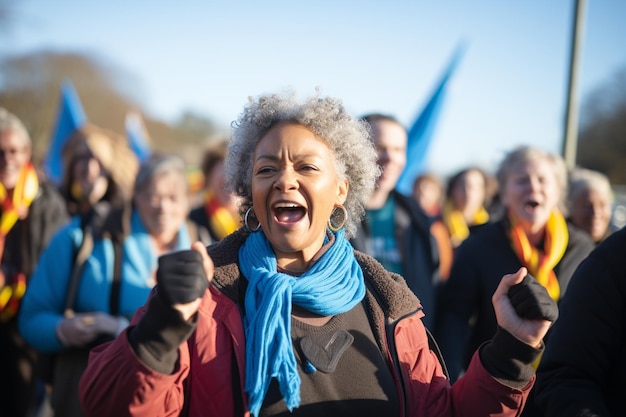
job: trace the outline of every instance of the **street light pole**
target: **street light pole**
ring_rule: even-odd
[[[568,168],[573,168],[576,164],[576,159],[578,135],[578,116],[577,83],[580,52],[583,34],[583,26],[586,8],[586,0],[576,0],[573,26],[571,50],[568,88],[567,97],[567,107],[565,121],[564,137],[562,154]]]

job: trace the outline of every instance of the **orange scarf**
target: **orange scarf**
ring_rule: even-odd
[[[28,212],[28,208],[36,196],[39,190],[39,183],[36,172],[32,164],[29,161],[21,170],[11,198],[3,184],[0,183],[0,207],[2,211],[0,218],[0,260],[3,254],[6,236],[19,219],[25,217]],[[6,277],[0,272],[0,322],[6,322],[16,314],[20,301],[24,294],[26,289],[26,278],[23,273],[18,272],[16,276]]]
[[[512,246],[517,256],[528,270],[530,274],[536,278],[539,283],[545,287],[553,300],[558,301],[560,297],[560,286],[556,275],[553,270],[562,258],[566,250],[569,238],[566,221],[561,213],[557,210],[553,210],[545,226],[545,237],[542,251],[530,243],[523,229],[513,216],[509,215],[511,223],[510,235]]]
[[[447,229],[442,220],[436,220],[431,223],[430,231],[436,241],[439,252],[439,275],[441,280],[444,281],[448,279],[453,261],[453,249]]]
[[[489,215],[485,208],[481,207],[475,214],[470,224],[468,225],[462,212],[453,208],[452,203],[448,201],[444,205],[442,215],[445,224],[448,229],[450,235],[450,239],[454,247],[456,247],[469,236],[469,226],[484,224],[489,221]]]
[[[207,215],[211,229],[216,235],[219,240],[233,232],[238,228],[238,218],[232,215],[230,211],[219,204],[212,191],[208,190],[205,195],[205,211]]]
[[[30,205],[38,193],[39,185],[37,174],[32,164],[29,161],[21,170],[11,198],[9,198],[9,194],[4,185],[0,183],[0,205],[2,212],[0,219],[0,236],[5,237],[17,221],[20,216]]]

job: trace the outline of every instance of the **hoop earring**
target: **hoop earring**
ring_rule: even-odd
[[[258,218],[257,220],[257,224],[256,228],[251,228],[248,223],[249,216],[251,211],[252,211],[253,207],[249,207],[245,213],[244,219],[244,223],[246,228],[250,233],[256,232],[261,229],[261,225],[258,221]]]
[[[336,232],[343,228],[347,221],[348,215],[347,211],[343,205],[341,205],[334,208],[328,220],[328,226],[331,231]]]

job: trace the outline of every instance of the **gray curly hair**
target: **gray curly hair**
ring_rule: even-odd
[[[242,215],[252,206],[251,183],[254,151],[258,143],[272,127],[281,122],[294,122],[307,128],[320,138],[324,139],[335,156],[339,177],[348,179],[349,189],[344,206],[348,214],[345,226],[346,238],[355,236],[357,226],[363,215],[366,201],[372,192],[380,172],[377,162],[377,154],[372,142],[367,124],[352,117],[345,110],[341,100],[335,98],[315,96],[300,102],[294,92],[284,94],[276,94],[261,96],[256,100],[251,97],[239,118],[233,125],[233,131],[225,162],[226,186],[242,198],[241,207]]]

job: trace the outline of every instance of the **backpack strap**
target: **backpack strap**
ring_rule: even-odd
[[[120,296],[121,280],[121,269],[122,264],[123,252],[122,242],[117,239],[112,239],[113,246],[114,252],[114,264],[112,285],[110,297],[109,302],[110,314],[114,316],[119,313]]]
[[[132,210],[129,206],[125,206],[113,208],[104,221],[100,230],[96,230],[94,236],[98,239],[106,238],[112,241],[114,257],[113,273],[109,303],[109,310],[111,315],[117,315],[119,312],[121,283],[121,275],[123,259],[123,243],[130,229],[130,218]]]
[[[107,238],[112,241],[114,252],[114,264],[112,285],[109,305],[111,315],[116,315],[119,311],[119,304],[121,281],[121,269],[123,254],[123,242],[130,228],[130,207],[112,208],[108,202],[99,202],[94,207],[91,216],[85,220],[82,227],[83,231],[83,239],[76,253],[66,294],[64,309],[64,317],[73,317],[80,278],[86,261],[93,251],[94,243],[100,239]]]
[[[69,318],[74,317],[74,310],[80,277],[86,260],[92,252],[94,244],[93,237],[89,227],[83,227],[83,239],[74,260],[66,294],[63,313],[64,317]]]
[[[199,224],[192,219],[188,218],[186,221],[186,225],[189,235],[191,243],[199,240],[206,246],[210,245],[213,241],[210,234],[209,230],[205,227]]]
[[[92,252],[94,245],[94,235],[93,230],[101,225],[110,210],[110,204],[102,202],[95,205],[88,216],[81,218],[81,227],[83,234],[83,238],[81,243],[76,249],[64,304],[64,309],[63,313],[66,318],[70,318],[74,315],[74,311],[80,278],[86,261]]]

